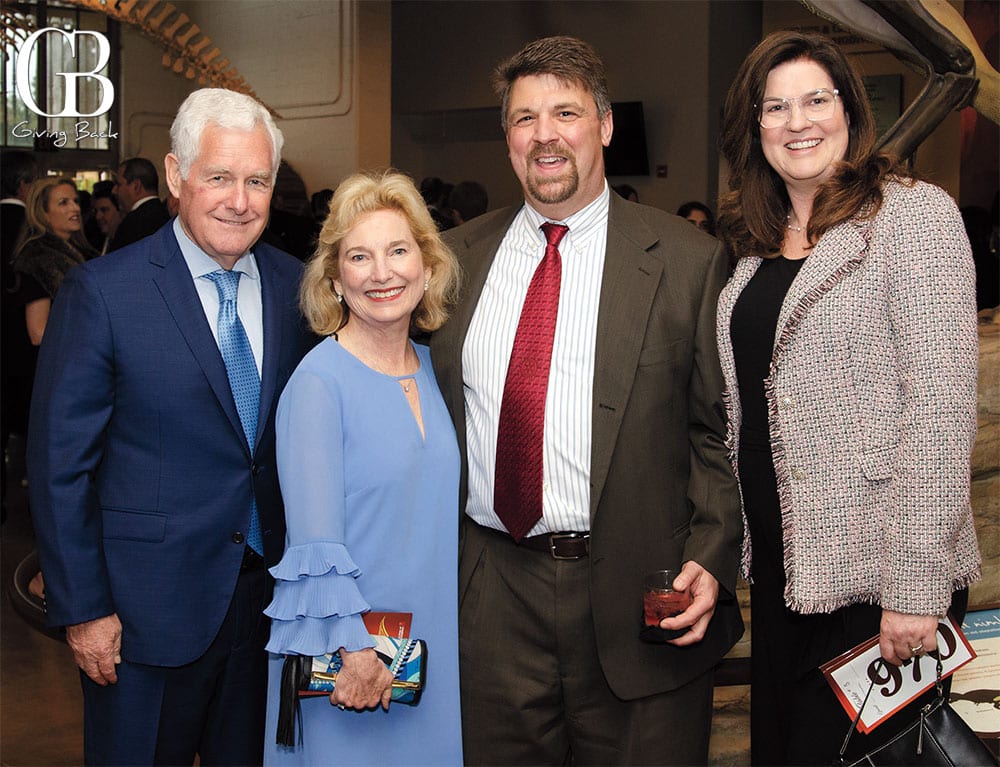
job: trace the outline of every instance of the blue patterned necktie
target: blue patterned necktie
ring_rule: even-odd
[[[218,337],[221,354],[226,367],[231,390],[245,435],[252,454],[254,449],[257,427],[260,392],[260,379],[250,344],[243,325],[237,314],[237,297],[241,272],[219,270],[204,276],[214,282],[219,293]],[[259,554],[263,554],[262,536],[255,498],[252,497],[250,522],[247,538],[247,544]]]

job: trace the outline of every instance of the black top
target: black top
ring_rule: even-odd
[[[742,414],[740,441],[743,446],[770,447],[767,407],[763,382],[769,375],[779,313],[785,297],[805,259],[790,260],[779,256],[772,259],[765,259],[739,296],[732,312],[730,329]]]
[[[15,204],[5,203],[0,206],[0,268],[0,301],[2,326],[2,376],[20,375],[21,370],[34,369],[35,351],[28,339],[26,327],[24,305],[30,301],[25,299],[25,294],[31,299],[44,297],[46,293],[36,294],[41,288],[36,281],[31,293],[23,294],[23,280],[13,268],[12,260],[25,220],[25,207]]]
[[[108,253],[138,241],[156,232],[171,219],[170,215],[163,202],[158,199],[151,199],[125,215],[108,246]]]

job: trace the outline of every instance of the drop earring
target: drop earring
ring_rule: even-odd
[[[425,279],[424,292],[427,292],[429,289],[429,279],[427,279],[426,281]]]

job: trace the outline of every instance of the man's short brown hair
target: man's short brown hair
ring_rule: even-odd
[[[568,36],[554,36],[536,40],[528,44],[513,56],[500,64],[494,71],[492,79],[494,90],[501,99],[501,124],[506,132],[510,92],[515,81],[525,76],[551,75],[562,81],[583,87],[593,96],[600,119],[611,110],[604,63],[593,47],[580,39]]]

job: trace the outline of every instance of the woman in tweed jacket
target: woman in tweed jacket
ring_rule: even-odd
[[[955,203],[939,188],[909,178],[900,164],[876,153],[874,123],[861,81],[839,49],[823,36],[781,31],[768,37],[747,57],[728,95],[721,148],[731,167],[730,191],[722,200],[719,230],[737,261],[734,276],[720,297],[718,316],[720,357],[726,381],[730,455],[743,493],[746,528],[742,572],[751,581],[752,633],[751,759],[754,764],[830,764],[850,723],[817,667],[877,633],[883,658],[894,665],[935,648],[937,619],[949,609],[964,615],[968,584],[980,577],[980,562],[969,503],[969,466],[976,425],[977,346],[974,266]],[[910,718],[902,713],[867,737],[851,740],[857,751],[869,750]]]

